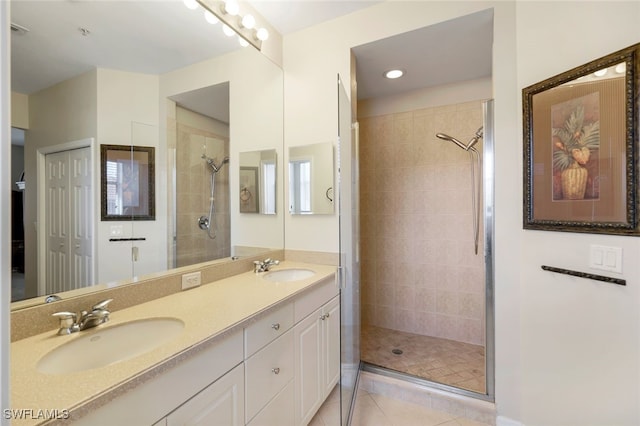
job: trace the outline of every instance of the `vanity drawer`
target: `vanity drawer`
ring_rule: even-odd
[[[294,313],[293,303],[288,303],[272,312],[244,329],[245,359],[251,356],[267,344],[283,334],[293,326]]]
[[[291,329],[245,361],[246,395],[246,420],[250,421],[270,400],[279,393],[294,376],[294,349],[293,330]]]

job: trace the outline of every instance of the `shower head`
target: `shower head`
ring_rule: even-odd
[[[225,157],[220,164],[216,165],[214,160],[204,154],[200,157],[205,160],[207,164],[210,168],[213,173],[217,173],[222,167],[225,164],[229,163],[229,157]]]
[[[436,136],[437,137],[443,140],[451,141],[464,150],[467,150],[467,146],[465,144],[453,137],[443,133],[437,133]]]
[[[437,133],[436,136],[437,137],[444,140],[450,141],[454,143],[459,147],[466,151],[472,149],[477,142],[483,137],[483,127],[479,127],[474,136],[470,139],[468,143],[466,144],[453,137],[443,133]]]

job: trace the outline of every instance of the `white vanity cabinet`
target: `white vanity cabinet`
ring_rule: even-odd
[[[229,425],[244,425],[244,391],[243,338],[242,332],[236,332],[207,347],[173,367],[127,392],[103,406],[78,419],[76,425],[149,425],[153,424],[164,425],[173,413],[178,413],[185,403],[193,407],[184,410],[199,410],[203,413],[212,408],[205,408],[201,401],[208,398],[219,416],[223,411],[230,410],[223,415],[240,421]],[[206,423],[183,423],[185,424],[212,424]]]
[[[302,320],[294,326],[295,364],[295,425],[304,425],[308,424],[331,391],[339,379],[340,365],[340,338],[339,297],[337,296]]]
[[[173,412],[166,419],[166,426],[208,426],[218,424],[232,426],[244,426],[244,367],[241,363],[231,371],[203,390]]]
[[[334,273],[301,295],[280,303],[265,313],[255,314],[253,318],[247,318],[243,328],[230,334],[196,353],[116,398],[107,404],[79,419],[77,425],[102,425],[127,424],[163,426],[193,425],[258,426],[305,426],[311,420],[339,379],[340,363],[340,317],[338,289]]]

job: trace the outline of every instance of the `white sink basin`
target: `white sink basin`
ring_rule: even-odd
[[[92,330],[80,331],[80,336],[51,351],[41,358],[37,365],[38,371],[50,374],[62,374],[87,370],[102,367],[123,361],[145,353],[160,346],[178,336],[184,328],[184,324],[181,320],[174,318],[153,318],[128,322],[101,330],[100,326]],[[66,335],[55,338],[64,339]]]
[[[269,272],[264,275],[263,278],[269,281],[278,282],[285,282],[302,280],[311,277],[315,275],[315,271],[309,269],[297,268],[292,268],[288,269],[283,269]]]

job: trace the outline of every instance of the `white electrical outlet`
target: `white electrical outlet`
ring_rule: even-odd
[[[201,272],[192,272],[194,273],[183,274],[182,277],[182,290],[185,290],[191,288],[196,287],[201,285]]]

